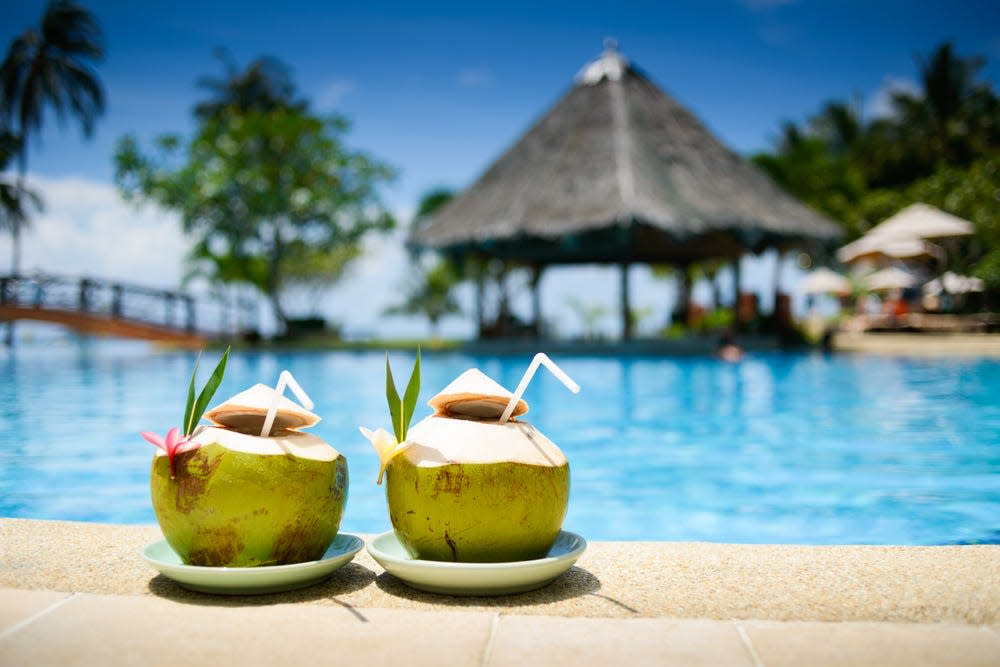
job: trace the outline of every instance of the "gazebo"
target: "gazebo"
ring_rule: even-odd
[[[457,259],[470,256],[511,261],[534,268],[535,322],[541,317],[537,287],[542,270],[551,265],[594,263],[620,265],[623,338],[632,336],[627,268],[635,262],[682,266],[714,258],[737,262],[742,254],[776,247],[779,251],[835,243],[843,233],[838,225],[788,195],[755,166],[724,146],[692,114],[657,87],[610,44],[599,58],[582,68],[571,89],[473,183],[412,232],[410,242],[413,247],[437,250]],[[478,291],[482,313],[482,281]],[[740,290],[736,271],[736,294]]]

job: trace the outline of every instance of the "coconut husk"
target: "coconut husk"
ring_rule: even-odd
[[[429,467],[456,464],[520,463],[541,466],[556,466],[567,465],[566,457],[555,444],[531,424],[525,421],[509,421],[503,425],[489,421],[449,418],[445,415],[430,415],[409,429],[407,440],[413,445],[399,454],[415,465]]]
[[[477,369],[473,368],[466,371],[427,402],[439,415],[469,417],[483,419],[495,418],[499,419],[513,395],[512,393]],[[528,405],[523,399],[519,399],[512,413],[512,418],[528,412]]]
[[[259,432],[262,427],[268,411],[275,395],[275,388],[260,383],[236,395],[205,413],[205,417],[215,424],[248,433]],[[320,417],[281,395],[278,400],[278,407],[272,431],[287,430],[296,430],[313,426],[320,421]]]
[[[341,454],[328,443],[312,433],[289,430],[273,430],[270,437],[259,437],[259,426],[257,433],[241,432],[231,428],[210,426],[205,425],[196,430],[190,439],[202,447],[216,443],[232,451],[260,455],[291,456],[296,458],[323,461],[331,461]],[[162,450],[157,450],[157,454],[162,454]]]

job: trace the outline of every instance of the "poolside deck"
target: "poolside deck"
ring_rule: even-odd
[[[912,547],[827,547],[690,543],[593,542],[574,568],[544,589],[519,595],[493,598],[456,598],[416,592],[382,570],[364,551],[325,582],[296,592],[238,598],[189,593],[153,571],[138,555],[143,546],[162,537],[157,527],[0,519],[0,665],[184,664],[209,665],[395,663],[410,665],[640,664],[803,665],[1000,665],[1000,546]]]

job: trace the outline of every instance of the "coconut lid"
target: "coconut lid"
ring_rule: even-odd
[[[261,430],[268,411],[276,395],[275,388],[259,383],[236,395],[205,413],[205,417],[217,425],[244,431]],[[320,417],[283,396],[279,396],[277,410],[272,430],[295,430],[312,426],[320,421]]]
[[[465,372],[449,384],[446,388],[429,400],[428,404],[440,415],[450,415],[480,418],[500,418],[513,394],[476,368]],[[523,399],[519,399],[511,415],[515,417],[528,412],[528,405]]]

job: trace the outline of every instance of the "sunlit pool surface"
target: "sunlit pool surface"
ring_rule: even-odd
[[[541,371],[526,393],[530,420],[563,449],[571,463],[572,492],[565,527],[593,540],[705,540],[718,542],[840,544],[946,544],[1000,542],[1000,363],[983,359],[915,359],[755,353],[735,365],[708,358],[555,357],[557,361],[584,389],[574,397],[554,378]],[[107,342],[62,342],[50,345],[27,344],[0,359],[0,516],[119,523],[156,523],[147,493],[152,447],[138,436],[143,429],[163,432],[180,422],[194,354],[152,351],[143,345]],[[343,531],[373,533],[389,529],[383,487],[376,486],[377,458],[356,427],[389,426],[384,395],[384,356],[377,353],[234,353],[218,401],[260,381],[273,384],[282,369],[290,369],[314,400],[323,421],[312,430],[348,456],[351,484]],[[506,386],[514,388],[531,358],[424,354],[419,419],[430,412],[425,401],[468,367],[476,366]],[[404,382],[412,357],[393,353],[397,382]],[[214,365],[214,353],[205,357],[203,375]]]

